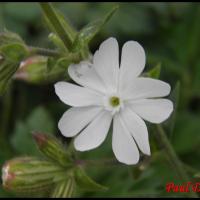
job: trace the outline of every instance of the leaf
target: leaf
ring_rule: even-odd
[[[160,75],[161,67],[161,63],[158,63],[155,67],[148,72],[147,71],[147,76],[152,78],[159,79]]]
[[[24,122],[20,121],[19,120],[16,124],[11,142],[14,148],[18,153],[28,155],[38,155],[39,151],[36,146],[31,133],[34,131],[40,131],[45,132],[50,134],[54,132],[54,122],[53,120],[45,108],[41,107],[37,107],[28,117]]]
[[[60,13],[53,7],[51,3],[40,3],[40,5],[44,14],[46,18],[46,21],[47,23],[54,33],[58,34],[57,35],[61,40],[63,44],[66,48],[66,50],[71,49],[73,41],[73,32],[71,27],[68,22],[64,20]]]
[[[97,183],[89,177],[81,167],[77,167],[74,171],[74,176],[77,186],[81,187],[79,188],[81,189],[90,191],[103,190],[107,190],[107,187],[101,185]]]
[[[63,26],[66,32],[68,32],[71,42],[72,41],[74,40],[77,33],[77,32],[72,26],[69,22],[64,16],[63,14],[56,9],[54,7],[54,12],[55,12],[60,22]],[[54,27],[46,16],[44,16],[44,17],[46,24],[51,32],[53,32],[57,38],[58,39],[60,39],[57,35],[56,31]],[[57,46],[60,47],[60,45]]]
[[[89,45],[88,44],[94,37],[102,28],[110,19],[117,10],[120,7],[116,6],[102,19],[98,20],[91,23],[90,23],[81,30],[77,35],[75,40],[73,44],[72,51],[80,51],[81,48],[82,50],[85,46]]]

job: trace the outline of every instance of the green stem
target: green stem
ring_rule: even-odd
[[[65,29],[59,19],[52,5],[50,4],[52,3],[40,3],[40,5],[44,13],[54,28],[55,30],[57,35],[59,36],[66,48],[70,50],[72,46],[72,42],[70,38],[70,34],[69,36],[68,34],[65,30]]]
[[[56,57],[60,56],[60,53],[58,51],[44,48],[36,47],[29,46],[28,49],[29,47],[29,51],[31,55],[36,55],[34,54],[39,55],[52,57]]]
[[[64,57],[72,62],[80,62],[82,58],[80,53],[68,53],[62,54],[59,52],[55,50],[49,49],[44,48],[36,47],[29,46],[28,48],[29,48],[30,55],[38,55],[50,57]]]
[[[159,141],[163,146],[164,147],[169,160],[173,165],[174,169],[181,180],[181,181],[186,182],[190,182],[190,179],[187,173],[184,168],[183,164],[182,163],[179,159],[175,152],[166,135],[166,134],[163,129],[160,125],[156,125],[157,131],[157,133],[159,137]],[[198,197],[197,193],[191,192],[187,194],[191,197]]]

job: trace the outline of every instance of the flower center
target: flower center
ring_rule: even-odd
[[[110,98],[110,104],[112,107],[116,107],[120,105],[120,101],[119,97],[115,96],[114,96]]]
[[[119,110],[123,108],[123,101],[119,96],[115,95],[111,95],[109,96],[105,96],[104,99],[104,108],[112,113],[113,116],[115,113],[121,111]]]

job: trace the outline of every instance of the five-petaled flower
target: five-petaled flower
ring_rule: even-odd
[[[140,44],[134,41],[129,41],[125,43],[122,49],[121,62],[119,65],[119,50],[118,43],[115,38],[109,38],[101,44],[99,49],[94,54],[92,63],[84,61],[78,64],[73,64],[69,66],[68,71],[71,78],[81,86],[65,82],[59,82],[55,84],[55,92],[64,103],[73,107],[64,113],[58,124],[59,129],[64,136],[69,137],[76,136],[74,143],[75,148],[80,151],[86,151],[97,147],[102,144],[106,137],[113,119],[112,147],[114,154],[119,161],[126,164],[136,164],[139,160],[139,150],[146,155],[150,155],[150,148],[147,127],[144,120],[154,123],[161,123],[169,117],[173,110],[173,105],[170,100],[162,98],[170,93],[170,85],[162,81],[150,78],[140,77],[145,65],[146,58],[144,50]]]

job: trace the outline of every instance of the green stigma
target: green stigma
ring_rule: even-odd
[[[119,106],[120,102],[120,99],[118,97],[114,96],[110,98],[110,102],[111,106],[115,107]]]

